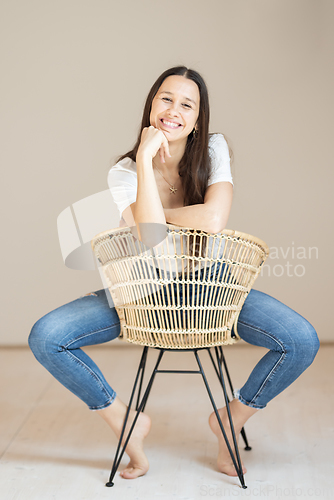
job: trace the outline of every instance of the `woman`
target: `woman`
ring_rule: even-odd
[[[219,232],[226,227],[232,202],[233,183],[230,171],[228,147],[223,136],[219,134],[209,135],[209,105],[206,84],[198,73],[184,67],[175,67],[164,72],[157,80],[150,91],[145,105],[140,133],[134,149],[123,155],[109,173],[109,184],[124,224],[137,227],[140,239],[153,246],[166,237],[165,226],[166,222],[214,233]],[[107,382],[97,366],[80,348],[84,346],[102,343],[116,338],[120,331],[118,316],[114,308],[109,308],[104,289],[78,299],[51,312],[35,323],[29,338],[29,344],[36,358],[64,385],[100,415],[119,437],[127,407]],[[269,351],[257,364],[243,387],[237,391],[230,405],[235,428],[238,434],[247,420],[287,387],[311,364],[319,348],[319,343],[315,330],[304,318],[272,297],[255,290],[251,290],[240,313],[237,327],[240,337],[250,344],[266,347]],[[148,415],[141,413],[127,448],[130,462],[121,473],[122,477],[129,479],[145,474],[149,467],[143,448],[143,441],[149,432],[151,423]],[[209,423],[218,440],[219,449],[217,465],[220,471],[232,476],[236,473],[215,415],[211,413]],[[225,428],[229,428],[226,408],[221,408],[219,412]],[[128,426],[136,413],[131,411]]]

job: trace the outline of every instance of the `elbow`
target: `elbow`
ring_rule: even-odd
[[[209,233],[213,234],[217,234],[221,232],[222,230],[223,232],[224,227],[222,226],[213,226],[213,225],[206,231]]]
[[[214,234],[220,233],[224,228],[225,230],[225,224],[228,222],[216,213],[215,213],[211,215],[209,223],[207,228],[207,232]]]
[[[156,223],[137,223],[135,227],[136,227],[136,231],[137,237],[146,247],[153,248],[160,244],[166,239],[167,235],[167,228],[166,224]]]

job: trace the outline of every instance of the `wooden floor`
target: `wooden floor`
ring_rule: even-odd
[[[246,427],[252,450],[247,452],[242,449],[241,454],[247,468],[246,481],[249,489],[243,490],[238,486],[238,480],[219,473],[215,464],[217,449],[216,441],[207,424],[208,416],[211,412],[210,402],[199,375],[158,374],[146,410],[153,420],[152,430],[146,441],[146,449],[151,467],[146,476],[133,480],[125,480],[117,475],[114,488],[105,488],[116,444],[116,440],[104,421],[58,383],[36,361],[28,348],[4,348],[0,350],[1,393],[0,436],[0,500],[53,500],[138,499],[142,500],[227,498],[331,498],[334,486],[333,417],[333,363],[334,345],[323,345],[313,364],[297,381],[249,421]],[[127,400],[140,356],[139,348],[130,346],[91,347],[87,351],[99,365],[121,398]],[[225,353],[235,385],[240,387],[256,362],[263,354],[263,349],[240,345],[225,348]],[[182,368],[197,369],[191,353],[169,353],[163,363],[165,368]],[[223,400],[216,378],[203,352],[202,358],[220,407]],[[151,361],[156,355],[156,351],[151,350]]]

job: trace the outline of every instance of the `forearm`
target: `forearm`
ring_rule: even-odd
[[[209,186],[206,191],[204,199],[204,203],[173,209],[166,209],[165,214],[167,222],[181,226],[205,231],[211,233],[217,233],[226,228],[231,208],[233,195],[233,187],[231,183],[222,181]]]
[[[152,160],[142,157],[137,159],[137,196],[134,217],[136,224],[145,223],[155,223],[166,224],[166,220],[156,183],[152,166]]]
[[[147,246],[152,247],[160,243],[166,236],[166,220],[156,183],[152,166],[152,160],[148,158],[137,158],[137,196],[133,215],[136,225],[139,238]]]
[[[216,233],[222,230],[227,223],[227,218],[219,217],[217,212],[211,206],[204,203],[173,209],[164,209],[165,217],[167,222],[173,224],[184,227],[201,230],[212,233]]]

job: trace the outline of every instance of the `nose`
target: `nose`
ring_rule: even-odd
[[[179,116],[178,103],[174,101],[172,103],[171,101],[169,108],[168,106],[168,110],[171,116]]]

